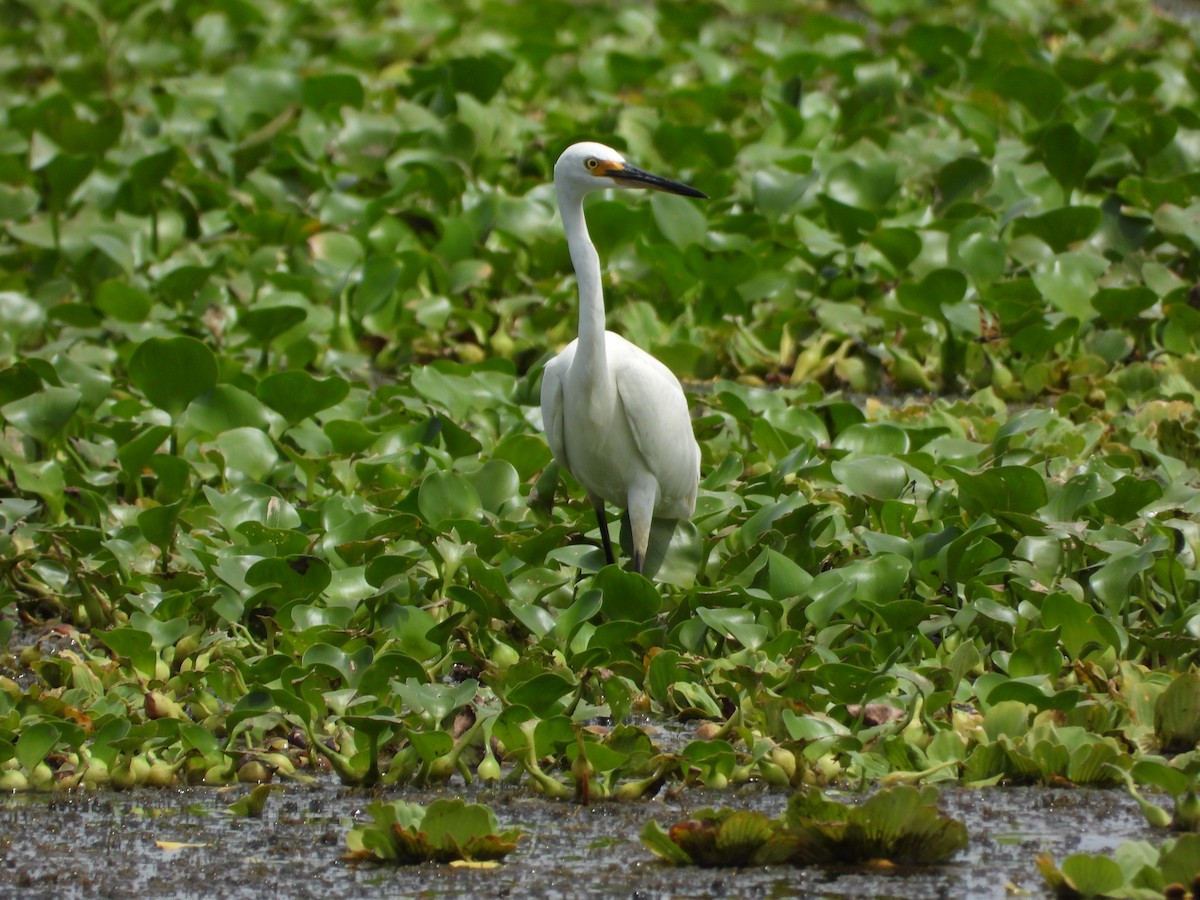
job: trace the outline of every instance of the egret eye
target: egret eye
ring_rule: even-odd
[[[587,159],[585,164],[589,170],[595,170],[599,167],[599,162],[595,157]]]

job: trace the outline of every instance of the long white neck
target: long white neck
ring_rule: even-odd
[[[604,373],[607,367],[605,348],[605,316],[599,256],[590,239],[583,212],[583,196],[570,192],[559,192],[559,207],[576,276],[579,294],[578,325],[578,344],[575,358],[576,364],[597,373]]]

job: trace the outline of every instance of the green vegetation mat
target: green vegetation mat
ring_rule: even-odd
[[[1200,306],[1200,82],[1196,25],[1161,18],[1144,2],[864,2],[843,5],[716,2],[613,4],[451,0],[0,3],[0,515],[0,787],[8,789],[305,778],[331,766],[346,783],[523,782],[553,797],[636,798],[662,788],[762,779],[785,786],[931,781],[1129,785],[1190,797],[1200,736],[1199,474]],[[688,384],[703,461],[698,510],[659,550],[653,581],[603,562],[593,516],[578,486],[552,468],[536,405],[541,364],[575,335],[575,287],[548,179],[560,149],[582,137],[614,143],[636,164],[695,185],[714,200],[597,196],[587,210],[604,268],[611,327],[661,358]]]

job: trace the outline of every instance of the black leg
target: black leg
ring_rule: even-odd
[[[633,567],[635,572],[642,575],[645,561],[644,556],[639,552],[636,549],[633,554]]]
[[[604,501],[600,498],[595,496],[589,496],[596,515],[602,539],[603,547],[607,563],[612,565],[615,561],[604,505]]]

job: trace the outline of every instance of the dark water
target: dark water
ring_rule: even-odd
[[[720,792],[691,791],[637,803],[582,806],[545,800],[524,790],[464,790],[464,797],[493,806],[503,827],[519,826],[530,833],[500,867],[481,871],[432,865],[396,868],[341,861],[347,829],[367,818],[362,810],[379,795],[333,786],[288,786],[273,794],[262,819],[234,819],[222,811],[247,788],[54,795],[12,795],[0,799],[0,897],[322,897],[517,897],[742,898],[828,897],[935,898],[1003,898],[1018,890],[1031,897],[1050,897],[1033,865],[1036,854],[1048,850],[1059,862],[1070,853],[1110,851],[1126,838],[1160,841],[1122,790],[1030,788],[946,789],[942,809],[966,822],[972,842],[950,865],[890,874],[779,867],[735,870],[672,868],[658,863],[636,837],[651,817],[666,825],[705,805],[757,808],[773,815],[783,809],[787,794],[756,787]],[[440,794],[407,790],[382,796],[426,803]],[[158,840],[203,846],[161,849]]]

